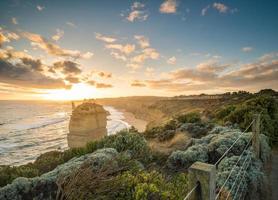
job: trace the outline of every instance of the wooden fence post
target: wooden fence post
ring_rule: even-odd
[[[252,131],[253,135],[252,144],[255,155],[257,159],[260,159],[260,114],[254,114],[253,118],[254,120],[253,124],[252,125]]]
[[[189,191],[191,191],[198,183],[198,186],[192,194],[189,199],[192,200],[215,200],[215,196],[216,178],[216,169],[215,165],[199,162],[195,162],[189,169]]]

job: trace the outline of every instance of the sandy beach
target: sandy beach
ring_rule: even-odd
[[[141,119],[136,118],[131,112],[128,112],[124,110],[120,110],[123,114],[125,118],[125,121],[136,128],[139,132],[141,132],[145,131],[147,124],[147,122]]]

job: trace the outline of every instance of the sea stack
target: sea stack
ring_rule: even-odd
[[[84,147],[87,143],[88,142],[93,140],[97,140],[107,135],[107,131],[106,127],[107,123],[107,117],[108,113],[101,105],[88,101],[90,102],[85,102],[81,104],[76,107],[72,104],[74,109],[73,109],[69,125],[68,144],[70,148],[79,147]]]

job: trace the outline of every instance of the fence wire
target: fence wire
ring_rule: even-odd
[[[249,125],[239,136],[234,142],[224,153],[218,160],[214,165],[217,166],[221,161],[229,152],[234,146],[241,137],[251,126],[254,122],[254,119]]]
[[[194,191],[196,188],[197,190],[197,188],[199,184],[195,184],[197,185],[193,188],[191,190],[186,196],[184,199],[185,200],[189,199],[189,198]]]
[[[216,198],[214,199],[218,199],[220,195],[226,184],[231,176],[233,171],[235,170],[237,165],[242,158],[245,152],[248,148],[252,140],[253,136],[253,134],[244,148],[240,156],[235,164],[231,170],[227,178],[224,183],[221,187],[218,193],[217,194]]]

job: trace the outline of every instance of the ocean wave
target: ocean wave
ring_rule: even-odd
[[[37,124],[29,125],[30,126],[25,129],[27,130],[36,129],[51,125],[52,125],[63,122],[64,121],[68,120],[68,117],[63,117],[61,118],[49,119],[45,119],[45,121],[43,121]]]

